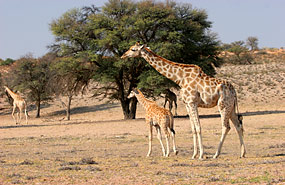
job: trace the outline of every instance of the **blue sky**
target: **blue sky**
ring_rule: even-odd
[[[59,18],[63,13],[72,8],[79,8],[83,6],[88,6],[92,4],[99,7],[103,6],[108,0],[0,0],[0,58],[4,59],[8,58],[17,59],[30,53],[35,57],[40,57],[48,52],[47,46],[53,43],[54,37],[49,29],[49,24],[53,20]],[[175,2],[187,3],[191,3],[193,7],[206,10],[208,14],[208,20],[213,22],[211,31],[218,33],[218,39],[225,43],[230,43],[234,41],[243,40],[250,36],[256,36],[259,40],[259,47],[274,47],[276,48],[285,47],[285,26],[284,22],[285,12],[285,0],[178,0]]]

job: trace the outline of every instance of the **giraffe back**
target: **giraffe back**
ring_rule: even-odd
[[[167,109],[161,107],[154,103],[155,104],[151,104],[146,111],[146,120],[147,120],[151,121],[153,125],[158,125],[163,128],[164,127],[174,128],[173,127],[173,116],[171,112]]]

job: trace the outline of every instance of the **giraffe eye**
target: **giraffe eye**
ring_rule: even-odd
[[[131,49],[132,51],[136,51],[136,49]]]

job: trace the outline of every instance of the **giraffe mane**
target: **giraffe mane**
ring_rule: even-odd
[[[173,65],[181,67],[185,68],[183,67],[196,67],[200,68],[199,66],[192,64],[183,64],[174,62],[166,59],[158,55],[151,50],[150,51],[149,47],[144,47],[145,50],[158,58],[167,63]]]

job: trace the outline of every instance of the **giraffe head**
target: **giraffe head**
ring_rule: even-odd
[[[8,88],[7,86],[3,86],[5,90],[6,93]]]
[[[139,94],[139,90],[135,88],[130,92],[130,93],[127,98],[129,99],[135,97],[136,94]]]
[[[140,57],[141,55],[141,50],[146,46],[144,45],[140,45],[139,41],[138,43],[137,41],[136,44],[130,47],[130,49],[124,53],[121,57],[122,59],[127,58],[136,57]]]

